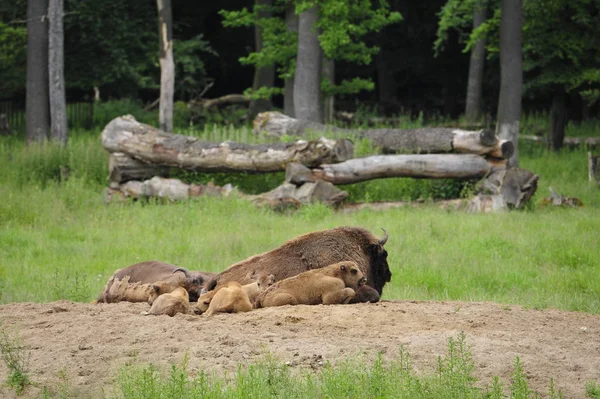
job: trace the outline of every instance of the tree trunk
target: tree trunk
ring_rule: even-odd
[[[522,40],[522,0],[502,0],[501,7],[502,14],[500,28],[500,47],[501,81],[497,117],[496,133],[500,138],[512,141],[514,145],[514,152],[509,161],[509,167],[518,167],[519,163],[518,156],[518,147],[519,125],[521,113],[523,75],[521,46]]]
[[[328,132],[338,136],[355,136],[368,139],[385,153],[407,152],[418,153],[438,153],[453,152],[472,153],[492,156],[498,158],[507,158],[511,156],[514,149],[513,143],[506,140],[500,140],[491,130],[471,131],[449,128],[386,129],[356,130],[343,129],[332,126],[294,119],[277,112],[266,112],[258,115],[254,122],[254,131],[277,137],[284,135],[301,136],[308,130],[323,133]]]
[[[291,117],[295,117],[294,100],[294,77],[293,74],[290,78],[286,78],[284,82],[284,113]],[[295,8],[294,4],[292,4],[287,6],[285,15],[285,19],[288,32],[291,32],[297,36],[299,19],[295,12]]]
[[[563,89],[558,89],[553,93],[552,104],[550,114],[550,126],[548,143],[549,143],[552,150],[558,151],[562,148],[565,136],[565,129],[567,120],[566,94]]]
[[[288,163],[295,162],[314,167],[324,163],[340,162],[349,159],[353,156],[353,147],[349,140],[331,140],[323,138],[315,141],[300,140],[293,143],[279,143],[256,145],[241,144],[232,142],[216,143],[205,142],[194,137],[166,133],[151,126],[139,123],[131,116],[117,118],[110,122],[102,132],[102,143],[105,149],[112,153],[124,153],[135,160],[130,161],[124,159],[122,155],[111,157],[111,179],[120,182],[127,178],[142,178],[156,175],[158,166],[174,167],[205,172],[225,172],[229,171],[266,172],[283,171]],[[146,163],[148,172],[143,172]]]
[[[253,81],[253,91],[255,91],[262,87],[273,87],[275,76],[275,70],[273,65],[267,66],[256,66]],[[273,108],[271,100],[265,99],[253,99],[250,103],[247,119],[251,121],[255,118],[258,113],[268,111]],[[258,19],[270,18],[272,13],[271,14],[270,8],[273,4],[273,0],[255,0],[255,6],[262,8],[258,12]],[[263,40],[262,36],[263,30],[259,24],[255,24],[255,51],[260,52],[263,47]],[[264,6],[268,8],[268,10],[263,10]]]
[[[335,117],[334,114],[335,111],[334,106],[335,106],[334,101],[335,97],[333,95],[329,95],[323,99],[323,111],[324,119],[325,123],[332,123]],[[323,78],[329,81],[333,84],[335,84],[335,64],[334,60],[330,59],[325,59],[323,63]]]
[[[49,83],[50,127],[50,138],[55,141],[63,145],[66,145],[68,138],[66,99],[64,71],[64,35],[63,24],[64,0],[49,0],[48,18],[49,24],[49,60],[48,64],[49,72]]]
[[[587,153],[588,161],[588,173],[589,181],[598,184],[600,181],[600,156],[595,156],[590,152]]]
[[[323,55],[318,38],[318,30],[317,26],[319,9],[317,5],[299,15],[298,49],[296,61],[296,65],[294,87],[294,98],[295,116],[300,119],[321,123],[323,123],[323,119],[321,97],[321,91],[322,61]]]
[[[469,71],[465,115],[467,120],[472,122],[479,120],[481,116],[482,92],[483,77],[485,61],[485,48],[486,40],[484,38],[479,40],[471,50],[471,54],[469,67]],[[473,31],[486,21],[486,8],[482,6],[474,11],[473,20]]]
[[[504,160],[489,160],[473,154],[428,154],[424,155],[382,155],[348,160],[337,164],[323,164],[312,170],[312,177],[314,181],[321,180],[327,181],[336,185],[351,184],[373,179],[399,177],[424,178],[443,178],[466,179],[480,178],[493,171],[505,169],[505,164]],[[297,181],[297,178],[289,174],[285,177],[291,181]],[[302,179],[307,179],[303,174]]]
[[[175,80],[175,68],[173,56],[172,21],[172,13],[171,0],[157,0],[157,5],[159,21],[160,66],[161,72],[160,105],[159,103],[159,123],[162,130],[168,132],[172,132],[173,128],[174,86]]]
[[[26,94],[26,142],[28,143],[47,140],[50,122],[49,111],[49,83],[48,60],[48,24],[46,15],[48,10],[48,0],[27,0],[27,71]]]

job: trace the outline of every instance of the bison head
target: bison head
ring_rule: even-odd
[[[201,295],[202,290],[208,282],[214,278],[216,274],[206,272],[190,271],[184,268],[179,267],[172,273],[181,272],[185,275],[185,279],[183,283],[183,287],[188,291],[189,297],[190,302],[196,302]]]
[[[386,282],[390,282],[392,275],[387,260],[388,252],[383,248],[389,238],[386,230],[382,229],[384,232],[384,236],[375,243],[370,243],[367,248],[367,253],[370,259],[370,270],[371,272],[369,285],[370,285],[376,289],[381,296],[382,290]]]

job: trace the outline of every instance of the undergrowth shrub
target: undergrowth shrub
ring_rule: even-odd
[[[362,355],[332,364],[328,362],[322,367],[315,370],[289,367],[268,354],[261,360],[244,366],[239,365],[234,375],[207,374],[203,370],[192,376],[188,369],[188,355],[184,356],[180,365],[171,365],[167,372],[163,372],[153,365],[124,367],[119,374],[114,391],[105,396],[112,398],[162,398],[253,398],[260,399],[269,397],[341,399],[352,398],[396,398],[417,399],[421,398],[492,399],[507,398],[507,389],[511,399],[530,399],[543,397],[528,388],[523,368],[518,357],[515,362],[510,385],[505,389],[497,376],[487,388],[477,388],[477,379],[473,376],[474,364],[470,346],[466,342],[466,335],[462,333],[448,340],[446,355],[439,357],[437,368],[433,374],[418,372],[413,367],[411,357],[404,347],[400,347],[398,354],[392,360],[386,361],[380,352],[373,360],[366,360]],[[556,390],[552,379],[546,398],[555,399],[562,397],[562,393]]]
[[[8,376],[6,382],[8,386],[14,389],[17,395],[21,395],[26,387],[32,383],[27,371],[28,353],[23,346],[18,336],[14,333],[8,331],[4,326],[0,325],[0,354],[8,372]]]

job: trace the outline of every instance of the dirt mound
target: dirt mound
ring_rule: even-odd
[[[395,356],[402,344],[412,356],[415,367],[426,372],[432,372],[437,356],[446,354],[447,339],[465,331],[476,364],[475,374],[485,385],[497,374],[505,384],[509,381],[512,363],[517,356],[521,357],[531,388],[545,393],[550,378],[554,378],[557,386],[569,398],[584,398],[585,383],[591,380],[600,381],[600,315],[550,310],[533,310],[488,303],[383,301],[377,304],[322,306],[302,306],[260,309],[247,313],[218,315],[211,318],[193,315],[161,316],[156,317],[140,315],[149,305],[127,303],[94,305],[61,301],[47,304],[20,303],[0,305],[0,321],[4,327],[18,332],[29,353],[29,373],[38,386],[54,386],[61,374],[66,375],[73,391],[78,396],[99,397],[101,388],[110,386],[119,368],[124,365],[152,363],[160,367],[179,362],[188,353],[191,372],[202,370],[235,371],[237,364],[255,361],[269,351],[283,361],[299,367],[319,367],[326,362],[352,357],[359,351],[370,357],[381,351],[387,359]],[[12,397],[15,393],[5,386],[0,386],[0,397]],[[0,366],[0,380],[6,380],[7,370],[3,362]],[[28,389],[25,396],[36,396],[36,387]]]

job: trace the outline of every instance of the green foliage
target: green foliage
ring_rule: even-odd
[[[129,114],[135,117],[137,121],[155,126],[158,126],[158,113],[156,110],[150,111],[144,111],[142,104],[138,101],[130,99],[122,99],[118,100],[103,101],[94,103],[94,125],[98,129],[102,129],[112,120],[118,117]],[[175,106],[174,113],[174,118],[178,121],[176,112],[179,110]]]
[[[511,399],[529,399],[531,392],[528,386],[527,379],[525,372],[521,364],[519,356],[514,360],[513,369],[511,380]]]
[[[287,30],[285,22],[280,16],[288,4],[294,5],[297,15],[315,5],[319,5],[320,13],[318,27],[320,29],[319,40],[325,56],[329,59],[347,61],[360,64],[371,64],[373,56],[380,50],[375,46],[369,46],[364,38],[368,33],[381,31],[385,26],[398,22],[402,19],[400,13],[390,10],[387,1],[379,1],[375,4],[369,0],[322,0],[317,2],[305,0],[276,0],[273,7],[255,6],[252,11],[245,9],[233,11],[221,10],[221,14],[224,18],[224,26],[230,27],[251,26],[257,25],[262,29],[263,47],[260,51],[251,52],[248,56],[240,58],[241,64],[252,64],[257,66],[276,65],[279,76],[284,79],[292,77],[294,73],[297,48],[297,34]],[[322,90],[326,95],[339,94],[355,94],[362,90],[372,90],[375,86],[369,79],[356,78],[336,84],[325,80],[322,84]],[[280,90],[268,89],[257,94],[251,91],[246,91],[258,99],[281,93]],[[265,13],[270,13],[270,17],[265,17]]]
[[[32,383],[27,373],[27,369],[28,355],[17,335],[8,331],[4,326],[0,325],[0,354],[5,365],[8,371],[7,385],[14,389],[17,395],[21,395],[26,387]]]
[[[216,56],[217,54],[210,46],[208,42],[204,40],[202,35],[200,35],[188,40],[174,40],[173,55],[175,62],[175,73],[176,77],[175,82],[176,97],[189,100],[199,93],[207,83],[207,75],[204,61],[200,58],[200,54]]]
[[[544,2],[530,1],[524,2],[524,70],[528,73],[529,77],[526,82],[526,88],[533,89],[546,89],[560,86],[569,91],[593,88],[597,90],[600,86],[600,74],[596,68],[600,61],[600,51],[598,38],[600,34],[600,4],[594,0],[553,0]]]
[[[157,61],[158,47],[156,24],[148,21],[156,21],[156,5],[151,2],[124,2],[116,0],[66,0],[65,11],[71,14],[65,18],[65,60],[65,78],[69,87],[86,88],[108,85],[114,88],[113,95],[128,95],[135,94],[139,88],[158,87],[159,70]]]
[[[567,91],[581,92],[582,96],[590,103],[597,101],[600,96],[600,73],[596,67],[600,62],[600,47],[597,42],[600,35],[600,5],[594,0],[559,0],[545,1],[525,0],[523,4],[523,56],[524,62],[523,67],[526,74],[525,89],[533,96],[560,88]],[[488,38],[486,49],[491,57],[499,52],[499,30],[501,15],[499,1],[481,0],[448,0],[438,15],[440,19],[434,49],[437,53],[442,50],[450,30],[457,30],[466,46],[464,51],[468,51],[483,36]],[[476,30],[472,30],[472,17],[474,9],[478,7],[489,7],[491,17]]]
[[[591,399],[600,399],[600,384],[593,381],[589,381],[586,385],[586,396]]]
[[[7,96],[23,87],[22,81],[25,81],[26,69],[26,52],[27,32],[25,26],[13,26],[5,24],[0,21],[0,77],[0,92],[3,96]]]

